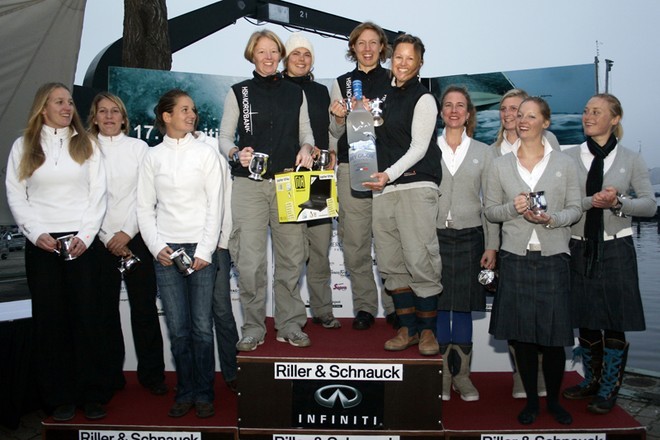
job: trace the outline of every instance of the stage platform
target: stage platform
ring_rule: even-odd
[[[108,416],[100,421],[87,421],[80,411],[71,422],[59,423],[47,418],[44,422],[43,440],[294,440],[407,440],[435,438],[471,440],[646,440],[646,429],[617,405],[609,415],[593,415],[586,410],[586,401],[561,400],[574,419],[573,425],[559,425],[545,410],[545,399],[541,399],[542,411],[535,423],[529,426],[518,425],[516,417],[526,401],[511,398],[512,377],[508,372],[473,373],[471,377],[482,397],[477,402],[464,402],[454,391],[449,402],[440,401],[441,357],[420,357],[415,346],[397,353],[383,351],[383,343],[395,333],[381,318],[369,331],[353,331],[350,319],[341,319],[342,328],[329,330],[311,323],[305,328],[314,344],[309,348],[297,348],[275,340],[276,333],[270,318],[265,343],[254,351],[239,355],[239,396],[233,394],[225,385],[219,372],[216,381],[216,416],[198,420],[193,411],[179,419],[168,418],[167,411],[173,402],[174,390],[163,396],[154,396],[139,385],[134,372],[126,372],[127,387],[116,394],[107,407]],[[576,372],[567,372],[562,386],[570,386],[582,380]],[[315,394],[332,403],[321,411]],[[175,373],[167,373],[167,382],[171,389],[175,386]],[[361,374],[368,376],[357,379],[350,377]],[[346,403],[348,408],[340,408],[342,399]],[[356,390],[361,397],[354,399]]]

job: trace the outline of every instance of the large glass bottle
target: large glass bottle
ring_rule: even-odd
[[[347,139],[349,146],[349,158],[350,184],[353,191],[370,191],[361,183],[377,181],[370,176],[378,171],[377,157],[376,152],[376,139],[374,129],[374,119],[371,112],[365,109],[362,103],[362,82],[359,80],[352,80],[353,95],[357,101],[356,105],[348,115],[346,123]]]

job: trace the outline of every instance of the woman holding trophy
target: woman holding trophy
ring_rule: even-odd
[[[472,311],[486,311],[486,292],[477,277],[482,268],[494,270],[496,260],[496,253],[499,248],[499,225],[488,222],[483,217],[482,193],[492,156],[487,145],[472,139],[476,124],[476,110],[466,89],[458,86],[449,86],[443,93],[441,100],[441,116],[445,126],[438,142],[442,155],[442,177],[437,224],[437,232],[442,264],[443,293],[438,300],[438,320],[437,335],[446,368],[443,372],[443,400],[450,400],[452,385],[464,401],[474,401],[479,399],[479,394],[469,377],[472,354]]]
[[[153,256],[157,282],[165,313],[177,376],[175,403],[168,412],[169,417],[182,417],[194,407],[197,417],[206,418],[213,415],[215,365],[212,317],[212,301],[217,259],[215,252],[219,237],[222,214],[225,170],[220,164],[218,150],[193,136],[198,117],[194,102],[186,92],[175,88],[162,95],[156,107],[156,126],[164,135],[162,143],[148,150],[143,161],[138,180],[137,207],[138,225],[144,240]]]
[[[532,97],[522,101],[517,113],[517,128],[520,138],[513,151],[494,160],[488,174],[485,196],[485,215],[490,222],[501,222],[500,273],[498,289],[493,305],[489,332],[497,339],[513,341],[518,366],[527,397],[527,404],[518,416],[518,421],[524,425],[533,423],[539,414],[539,401],[537,387],[538,353],[543,352],[542,367],[546,384],[548,409],[558,423],[572,424],[572,416],[559,404],[559,391],[565,366],[564,347],[573,345],[573,333],[570,320],[570,285],[569,252],[570,226],[581,217],[580,193],[575,163],[570,157],[553,149],[542,134],[550,126],[550,108],[542,98]]]
[[[98,284],[98,266],[93,249],[101,245],[96,238],[104,215],[106,203],[106,179],[99,149],[84,129],[68,88],[62,83],[47,83],[40,87],[35,95],[24,135],[14,142],[8,160],[6,182],[8,203],[16,223],[26,238],[25,259],[26,274],[32,302],[32,314],[35,328],[38,382],[43,403],[53,410],[52,416],[55,421],[66,421],[74,418],[77,405],[83,405],[85,418],[98,419],[105,417],[106,411],[101,405],[113,395],[104,382],[101,367],[101,355],[98,344],[102,330],[99,324],[98,306],[100,299]]]
[[[338,140],[337,149],[337,185],[338,201],[341,207],[338,220],[338,233],[342,243],[345,266],[350,275],[351,288],[355,318],[352,324],[353,329],[366,330],[372,326],[379,307],[378,300],[378,289],[374,277],[372,259],[372,193],[368,191],[352,191],[350,184],[349,161],[349,147],[346,128],[346,119],[351,106],[358,103],[352,95],[353,80],[361,80],[364,99],[382,100],[390,89],[391,73],[381,65],[391,56],[391,49],[386,35],[381,27],[371,22],[364,22],[354,28],[349,37],[347,59],[356,62],[356,68],[338,77],[331,89],[331,117],[330,133]],[[382,301],[389,323],[396,324],[396,317],[391,297],[383,294]]]
[[[289,81],[284,81],[277,69],[280,61],[285,55],[285,47],[275,33],[269,30],[262,30],[252,34],[244,52],[245,58],[254,65],[253,78],[233,85],[225,100],[220,130],[220,150],[229,158],[234,178],[232,193],[232,215],[233,227],[229,245],[232,258],[240,274],[239,279],[240,298],[244,319],[241,338],[237,344],[238,351],[253,351],[265,340],[266,299],[268,287],[267,268],[267,248],[269,227],[271,232],[275,266],[274,281],[275,325],[278,341],[285,342],[297,347],[311,346],[310,338],[302,330],[307,321],[305,306],[300,296],[299,281],[306,258],[305,235],[301,223],[279,223],[277,207],[274,175],[294,166],[311,168],[313,164],[312,151],[314,143],[305,95],[302,89]]]
[[[579,345],[573,353],[582,358],[586,378],[579,384],[564,390],[563,395],[570,399],[591,399],[587,410],[598,415],[608,413],[615,404],[625,368],[629,344],[626,342],[625,331],[645,331],[645,322],[639,286],[636,254],[632,236],[631,222],[633,216],[652,217],[657,210],[647,168],[640,153],[635,153],[618,144],[623,134],[621,123],[623,112],[621,103],[614,95],[599,94],[592,97],[585,106],[582,121],[586,142],[567,152],[577,160],[583,209],[586,214],[572,228],[571,250],[573,314],[573,326],[579,328]]]
[[[104,303],[101,307],[103,315],[102,324],[108,341],[104,344],[104,352],[107,358],[103,366],[108,369],[107,378],[119,389],[124,387],[123,367],[125,354],[120,318],[119,305],[120,286],[123,279],[127,288],[130,310],[132,332],[138,363],[138,381],[156,395],[165,394],[168,389],[165,383],[164,369],[163,344],[156,302],[156,281],[152,258],[138,230],[136,210],[137,184],[139,170],[148,148],[146,142],[128,136],[130,125],[125,105],[119,97],[107,92],[101,92],[93,98],[88,119],[88,129],[98,140],[107,177],[107,209],[98,235],[103,245],[95,248],[100,265],[100,287]]]
[[[285,45],[286,49],[286,56],[283,61],[284,68],[283,75],[284,79],[296,84],[302,88],[307,99],[310,122],[315,142],[315,162],[323,169],[334,170],[335,160],[335,150],[330,148],[330,138],[328,130],[329,122],[328,108],[330,104],[330,99],[327,87],[314,81],[314,77],[312,73],[314,58],[314,52],[311,42],[300,33],[292,33]],[[331,269],[328,254],[332,238],[333,224],[332,219],[322,219],[305,222],[304,226],[309,254],[306,271],[306,275],[310,306],[313,316],[313,322],[321,324],[325,328],[332,329],[341,327],[340,322],[335,318],[333,313],[332,292],[330,286]]]
[[[377,181],[362,184],[374,192],[373,207],[373,231],[377,262],[386,289],[391,293],[400,326],[396,335],[384,343],[385,350],[399,351],[417,344],[420,355],[434,356],[440,352],[436,336],[437,299],[442,290],[441,279],[442,268],[435,227],[438,210],[439,188],[441,177],[441,153],[436,142],[437,103],[433,95],[419,82],[419,72],[423,63],[425,49],[421,39],[403,33],[394,41],[392,61],[393,86],[388,94],[388,104],[383,113],[383,124],[376,127],[378,167],[380,171],[371,176]]]

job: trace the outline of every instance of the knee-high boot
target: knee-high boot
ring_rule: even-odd
[[[472,354],[472,343],[467,344],[453,344],[453,353],[457,354],[453,358],[454,362],[451,363],[452,367],[452,381],[453,389],[461,395],[461,399],[465,401],[474,401],[479,400],[479,395],[478,391],[469,378],[470,374],[470,366]],[[449,358],[452,358],[451,353]]]
[[[603,367],[599,390],[597,394],[588,406],[588,410],[593,413],[600,414],[604,414],[609,413],[614,406],[622,383],[627,357],[629,345],[627,342],[615,339],[605,339],[604,346]]]
[[[421,355],[429,356],[433,356],[438,354],[440,350],[438,342],[436,338],[437,318],[437,295],[427,297],[421,297],[415,296],[416,320],[417,327],[420,334],[419,344],[418,348]]]
[[[579,344],[573,351],[573,360],[581,358],[583,363],[585,375],[583,380],[577,385],[568,388],[563,391],[563,396],[568,399],[582,399],[591,398],[597,395],[599,389],[602,370],[603,354],[603,343],[602,339],[591,343],[585,339],[579,337]]]
[[[384,349],[390,351],[400,351],[419,343],[419,339],[416,314],[416,296],[410,288],[405,288],[395,289],[390,291],[400,326],[395,337],[385,342]]]
[[[442,374],[442,401],[449,401],[451,398],[452,376],[451,369],[449,366],[449,353],[451,352],[453,347],[452,344],[443,344],[439,346],[440,348],[440,353],[442,357],[443,361]]]

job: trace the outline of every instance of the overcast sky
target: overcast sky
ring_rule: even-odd
[[[601,89],[604,88],[604,61],[607,57],[615,62],[610,77],[610,91],[621,99],[624,109],[624,137],[621,143],[637,152],[640,146],[649,167],[660,167],[660,149],[657,145],[660,118],[657,111],[660,94],[660,49],[660,27],[656,24],[660,16],[660,2],[653,0],[622,1],[618,0],[555,0],[547,2],[524,0],[474,0],[454,1],[422,0],[416,1],[384,0],[376,1],[342,0],[325,1],[299,0],[290,2],[360,21],[371,20],[390,30],[408,32],[421,37],[427,48],[422,75],[427,77],[457,74],[515,70],[592,63],[596,54],[597,40],[601,62]],[[188,72],[240,76],[251,76],[252,65],[243,59],[244,46],[251,32],[263,26],[273,30],[285,40],[290,31],[281,26],[269,23],[260,24],[242,19],[235,24],[173,55],[173,70]],[[89,64],[102,49],[122,36],[123,1],[88,0],[75,84],[81,84]],[[315,74],[317,78],[333,78],[353,68],[345,59],[346,42],[307,33],[315,48]],[[168,0],[168,16],[174,17],[214,2],[210,0]]]

